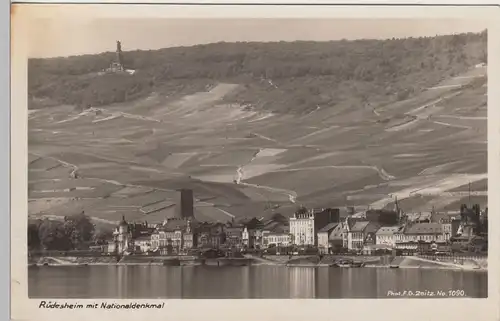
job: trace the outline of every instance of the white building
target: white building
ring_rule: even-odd
[[[380,226],[378,223],[366,221],[357,221],[353,226],[349,228],[348,237],[348,250],[353,251],[358,251],[362,250],[367,245],[371,246],[375,245],[376,239],[376,232],[379,230]]]
[[[143,236],[139,237],[134,240],[134,244],[137,250],[141,252],[141,253],[145,253],[149,251],[151,248],[151,238],[148,236]]]
[[[242,234],[242,240],[243,246],[250,247],[253,245],[250,241],[250,234],[247,227],[244,227]]]
[[[395,241],[396,239],[395,247],[396,249],[407,250],[417,250],[421,244],[444,243],[445,241],[445,237],[443,233],[443,229],[441,223],[418,223],[416,224],[412,224],[406,227],[404,231],[398,231],[395,235]]]
[[[131,232],[130,232],[128,223],[126,222],[124,216],[116,229],[113,233],[114,239],[116,243],[114,246],[111,246],[112,249],[120,254],[123,254],[129,251],[132,244],[132,237]]]
[[[279,233],[269,232],[265,231],[263,234],[263,245],[264,247],[268,247],[272,245],[274,245],[278,247],[287,247],[292,245],[293,244],[292,240],[292,236],[288,233]]]
[[[117,252],[117,244],[114,240],[109,242],[108,241],[107,252],[109,253],[113,253]]]
[[[290,233],[293,237],[293,243],[296,245],[315,245],[314,216],[313,212],[309,211],[305,208],[301,208],[295,212],[293,217],[290,218]]]
[[[395,247],[396,241],[396,233],[402,229],[402,227],[400,226],[384,226],[379,229],[376,233],[376,244],[379,245],[386,245],[391,248]]]
[[[368,221],[358,221],[360,222],[356,222],[353,226],[349,228],[349,231],[347,236],[348,240],[347,241],[348,243],[347,248],[350,250],[360,250],[362,249],[364,245],[365,235],[365,230],[369,223]]]
[[[417,242],[422,241],[427,243],[434,242],[443,242],[445,241],[443,233],[442,225],[438,223],[420,223],[418,224],[414,224],[409,226],[406,230],[402,236],[401,242],[405,243],[408,242]]]

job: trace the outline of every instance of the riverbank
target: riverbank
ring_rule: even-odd
[[[41,257],[36,259],[30,258],[28,262],[28,266],[79,266],[100,265],[117,266],[140,265],[147,266],[151,265],[160,266],[195,266],[202,265],[219,267],[226,266],[252,266],[267,265],[289,267],[302,267],[317,268],[332,267],[335,261],[339,259],[350,258],[357,262],[362,263],[363,267],[370,268],[432,269],[441,270],[457,270],[487,272],[487,259],[475,260],[465,260],[455,261],[451,258],[441,258],[438,260],[432,260],[415,256],[397,257],[385,256],[351,257],[335,256],[331,255],[322,257],[316,256],[272,256],[258,257],[247,255],[242,258],[222,258],[204,259],[195,257],[177,256],[154,257],[146,256],[126,256],[120,259],[114,256],[104,257]]]
[[[488,296],[488,274],[465,271],[452,271],[433,269],[409,269],[397,270],[382,268],[289,268],[283,266],[217,267],[204,266],[188,267],[152,266],[128,266],[40,267],[28,269],[28,289],[30,298],[74,299],[111,298],[123,297],[137,299],[257,299],[286,299],[329,298],[334,299],[387,298],[388,292],[419,291],[445,291],[459,289],[465,291],[465,296],[471,298],[482,298]]]
[[[114,265],[118,266],[129,265],[152,265],[175,266],[194,266],[198,265],[217,266],[235,266],[256,265],[252,258],[228,258],[224,257],[220,258],[201,258],[193,256],[136,256],[133,255],[120,258],[115,256],[89,257],[63,256],[65,257],[45,257],[31,258],[27,261],[29,266],[77,266],[100,265]]]

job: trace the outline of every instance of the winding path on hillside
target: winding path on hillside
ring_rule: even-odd
[[[235,183],[239,185],[246,186],[269,191],[287,195],[290,202],[294,204],[296,203],[297,193],[291,190],[281,189],[273,187],[254,184],[247,183],[241,182],[244,178],[244,167],[250,165],[258,156],[258,155],[263,149],[259,149],[256,153],[255,152],[249,162],[244,165],[239,166],[237,170],[237,177]]]

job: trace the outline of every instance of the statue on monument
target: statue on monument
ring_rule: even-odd
[[[123,63],[122,54],[121,43],[120,41],[116,41],[116,62],[117,66],[121,72],[122,70],[123,72]]]
[[[135,72],[135,70],[125,69],[123,56],[122,47],[121,41],[117,40],[116,42],[116,46],[115,59],[111,62],[110,67],[105,70],[103,70],[103,72],[108,73],[120,73],[125,72],[128,74],[133,75]]]

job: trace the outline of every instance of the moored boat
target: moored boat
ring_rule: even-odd
[[[361,262],[356,262],[352,260],[347,260],[343,259],[345,260],[340,260],[335,263],[334,262],[334,266],[344,268],[354,268],[363,267],[365,263]]]

